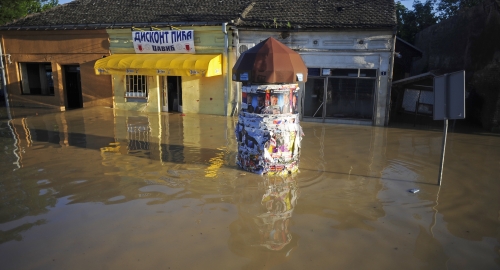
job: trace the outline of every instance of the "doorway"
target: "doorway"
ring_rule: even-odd
[[[182,81],[181,76],[165,76],[167,77],[162,77],[161,81],[162,97],[162,111],[167,112],[182,112]]]
[[[66,109],[70,110],[71,109],[83,108],[83,103],[81,85],[80,69],[79,65],[65,65],[64,68],[65,83],[66,101],[67,99]]]
[[[304,103],[304,107],[303,116],[308,117],[319,118],[323,118],[324,97],[325,93],[324,94],[325,84],[325,78],[310,77],[305,84]]]

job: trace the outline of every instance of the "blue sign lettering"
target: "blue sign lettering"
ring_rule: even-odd
[[[192,34],[194,32],[190,31],[186,31],[182,30],[183,31],[172,31],[171,34],[171,38],[172,42],[177,42],[181,41],[192,40],[193,39]]]
[[[135,32],[134,35],[134,42],[141,42],[140,33],[139,32]]]
[[[166,32],[159,32],[159,43],[162,44],[166,42],[168,43],[168,39],[166,40],[165,38],[168,36],[164,33]]]
[[[194,36],[194,30],[188,30],[170,31],[166,30],[164,31],[132,31],[132,37],[136,53],[149,53],[154,52],[161,53],[165,52],[186,53],[195,53]]]
[[[155,43],[159,43],[159,36],[158,32],[154,32],[153,34],[154,40]]]
[[[173,45],[165,46],[157,46],[153,45],[152,48],[153,51],[175,51],[175,47]]]

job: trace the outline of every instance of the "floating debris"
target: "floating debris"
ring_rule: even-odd
[[[419,189],[410,189],[409,192],[412,193],[416,193],[420,191]]]

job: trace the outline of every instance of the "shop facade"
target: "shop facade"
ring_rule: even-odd
[[[228,54],[230,40],[227,35],[226,25],[218,26],[198,26],[169,29],[154,28],[107,29],[110,41],[110,55],[108,59],[101,59],[95,66],[96,75],[105,76],[110,75],[113,81],[114,107],[121,110],[152,112],[176,112],[221,115],[225,115],[228,110],[229,91],[228,72],[229,59]]]
[[[160,5],[155,5],[150,1],[124,1],[130,3],[118,6],[111,2],[95,0],[76,0],[38,14],[31,15],[0,27],[7,79],[7,88],[11,106],[47,107],[61,110],[101,105],[129,111],[154,112],[175,112],[235,116],[241,108],[241,83],[233,82],[231,71],[241,52],[272,36],[300,54],[308,69],[308,81],[298,86],[304,91],[300,101],[301,119],[307,121],[359,124],[382,126],[387,125],[394,50],[396,18],[394,0],[356,1],[348,4],[344,1],[324,2],[293,0],[283,2],[263,1],[204,1],[187,0],[182,2],[166,1]],[[181,47],[162,46],[160,39],[165,34],[180,33]],[[144,46],[142,36],[149,42],[157,38],[161,44]],[[182,35],[192,33],[188,42]],[[179,52],[182,46],[188,51]]]
[[[272,36],[299,53],[304,61],[308,69],[308,80],[304,83],[299,83],[299,87],[303,89],[300,104],[301,117],[303,121],[339,123],[384,126],[387,122],[389,108],[390,90],[390,78],[395,38],[391,30],[353,31],[325,31],[289,32],[244,30],[240,28],[238,44],[239,52],[252,47],[268,37]]]
[[[99,77],[94,75],[94,67],[95,61],[109,55],[109,45],[108,36],[105,30],[41,30],[19,30],[1,31],[3,60],[4,60],[6,84],[10,106],[15,107],[28,107],[41,108],[58,111],[95,106],[112,106],[112,94],[111,79],[107,77]]]

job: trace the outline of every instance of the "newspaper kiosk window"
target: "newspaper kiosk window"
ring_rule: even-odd
[[[54,86],[52,72],[51,63],[19,63],[19,67],[21,80],[22,94],[33,95],[54,95]]]

